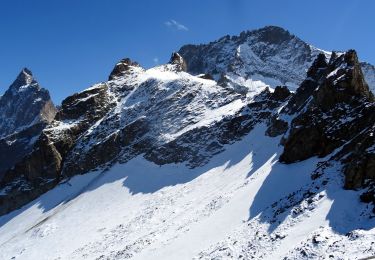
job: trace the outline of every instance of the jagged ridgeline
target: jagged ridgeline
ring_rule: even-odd
[[[0,96],[0,180],[4,173],[4,171],[13,166],[18,162],[26,155],[31,152],[33,146],[42,131],[53,119],[56,113],[56,109],[51,100],[49,93],[46,89],[40,87],[38,83],[33,77],[31,71],[25,68],[20,73],[3,96]]]
[[[173,53],[169,63],[150,69],[144,69],[138,63],[126,58],[117,63],[106,82],[99,83],[81,92],[66,98],[57,112],[51,101],[47,91],[40,87],[26,68],[0,100],[0,156],[5,156],[0,165],[0,214],[5,214],[26,204],[70,177],[96,170],[106,171],[118,163],[124,164],[139,156],[159,165],[183,163],[192,169],[205,166],[213,156],[224,151],[226,146],[242,139],[260,124],[268,125],[265,135],[280,139],[284,150],[279,160],[288,164],[316,156],[323,157],[330,156],[326,164],[334,162],[341,164],[346,188],[353,189],[363,187],[368,184],[368,180],[374,180],[374,98],[371,91],[374,87],[375,70],[372,65],[359,62],[355,51],[341,52],[325,52],[310,45],[281,28],[272,26],[253,31],[244,32],[237,36],[227,36],[208,44],[183,46],[178,53]]]

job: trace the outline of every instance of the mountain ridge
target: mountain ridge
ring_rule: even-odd
[[[187,64],[187,71],[195,75],[203,73],[213,75],[216,80],[226,76],[231,85],[243,84],[247,84],[251,86],[256,81],[261,81],[265,84],[273,88],[279,85],[287,85],[291,90],[295,90],[303,80],[306,72],[319,53],[324,53],[328,59],[332,53],[315,47],[307,43],[283,28],[276,26],[268,26],[255,30],[241,32],[238,36],[225,36],[215,41],[205,44],[200,44],[196,45],[190,44],[182,46],[178,52],[182,55]],[[364,62],[361,65],[372,92],[375,92],[375,66]],[[245,52],[241,55],[241,47]]]
[[[107,80],[64,99],[53,121],[43,128],[31,151],[0,179],[0,256],[30,259],[42,254],[44,258],[80,259],[90,257],[98,259],[149,259],[202,258],[234,258],[297,259],[359,257],[375,254],[370,242],[374,237],[374,159],[375,145],[374,132],[375,118],[374,95],[370,90],[355,51],[324,53],[317,49],[315,59],[310,45],[302,44],[299,39],[279,28],[269,27],[235,37],[233,46],[232,38],[224,37],[220,41],[230,45],[230,49],[214,49],[192,57],[183,53],[172,53],[170,63],[146,69],[128,58],[120,60],[114,67]],[[209,70],[197,66],[196,73],[191,72],[195,56],[228,54],[231,58],[216,64],[207,58]],[[277,85],[271,85],[249,76],[255,67]],[[288,73],[265,74],[279,59]],[[307,52],[296,52],[295,59],[290,59],[290,41]],[[284,86],[282,78],[290,76],[298,87],[292,92],[294,85]],[[259,42],[254,52],[252,45],[255,35]],[[301,63],[298,74],[292,71]],[[270,65],[262,71],[262,62]],[[221,69],[221,73],[213,73],[214,68]],[[246,63],[254,58],[255,64]],[[77,231],[86,236],[76,236]]]

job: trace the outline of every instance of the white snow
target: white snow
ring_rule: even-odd
[[[227,117],[234,115],[239,111],[245,106],[245,102],[244,102],[240,99],[238,99],[228,104],[218,108],[214,109],[207,109],[203,114],[199,121],[197,123],[189,125],[176,133],[165,136],[170,140],[172,140],[181,135],[195,128],[198,128],[212,124],[212,123],[220,121],[223,117],[229,116]]]
[[[140,157],[135,158],[126,164],[113,166],[108,172],[94,172],[75,177],[38,198],[24,207],[0,218],[0,259],[73,259],[191,259],[200,255],[205,259],[217,256],[230,250],[233,256],[243,254],[244,246],[253,241],[258,253],[267,259],[280,259],[288,255],[292,257],[295,248],[324,226],[328,237],[341,237],[335,233],[339,223],[350,229],[349,223],[354,223],[352,228],[358,228],[353,218],[358,211],[350,214],[351,210],[363,207],[357,200],[356,193],[343,190],[339,181],[332,183],[330,188],[311,210],[296,217],[288,216],[274,231],[269,230],[270,224],[261,217],[271,209],[272,204],[311,183],[310,175],[318,160],[314,158],[300,163],[285,165],[278,163],[277,159],[282,147],[278,147],[279,138],[271,138],[264,136],[265,126],[258,126],[242,140],[226,147],[224,152],[215,156],[208,165],[200,168],[190,169],[180,164],[158,166]],[[252,237],[257,232],[263,232],[266,237],[271,238],[281,233],[285,238],[273,243],[266,239],[257,241]],[[360,238],[364,241],[374,235],[375,231],[370,225]],[[348,252],[358,256],[354,248],[346,248]],[[341,203],[339,210],[331,211]],[[233,245],[232,237],[239,241]],[[221,255],[221,259],[226,259],[226,255]],[[352,216],[346,219],[341,216]],[[231,246],[226,246],[230,240]]]

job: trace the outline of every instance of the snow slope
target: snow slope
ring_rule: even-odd
[[[318,189],[312,197],[303,199],[303,191],[318,186],[309,177],[319,160],[313,159],[291,165],[280,164],[277,160],[282,148],[277,146],[279,139],[264,136],[265,126],[259,125],[240,141],[226,147],[225,151],[217,155],[204,167],[189,169],[180,163],[158,166],[140,157],[134,158],[126,164],[118,165],[105,172],[94,172],[73,178],[68,182],[59,186],[22,208],[0,218],[0,259],[190,259],[194,258],[211,259],[245,258],[280,259],[286,255],[288,259],[327,258],[331,253],[336,258],[352,259],[373,255],[375,249],[372,244],[375,236],[374,221],[362,216],[357,212],[366,212],[366,204],[359,204],[356,192],[342,190],[340,176],[328,181],[324,189]],[[277,210],[276,221],[270,224]],[[332,176],[339,176],[333,169]],[[293,199],[297,202],[288,207]]]

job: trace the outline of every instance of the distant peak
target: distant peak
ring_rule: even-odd
[[[288,32],[287,30],[279,26],[271,25],[270,25],[257,29],[260,31],[275,31],[284,32]]]
[[[17,79],[18,79],[26,84],[23,85],[31,84],[34,79],[33,76],[32,72],[27,68],[23,68],[17,77]]]
[[[258,41],[263,42],[270,44],[279,44],[288,41],[289,41],[296,37],[293,35],[287,30],[281,27],[277,26],[269,25],[271,26],[266,26],[258,29],[250,30],[241,32],[239,36],[233,36],[232,39],[236,40],[240,39],[240,42],[246,41],[248,37],[253,37],[257,39]],[[225,40],[226,38],[225,37],[220,40]]]
[[[137,67],[141,66],[137,62],[133,61],[129,58],[124,58],[117,63],[113,69],[109,77],[109,80],[112,80],[118,77],[122,76],[133,67]]]
[[[254,31],[254,33],[258,35],[259,39],[264,42],[269,42],[267,43],[275,44],[283,42],[289,40],[294,37],[293,35],[289,33],[290,32],[281,27],[275,26],[267,26],[265,27],[264,27]]]
[[[23,68],[19,74],[18,75],[16,79],[12,84],[10,87],[12,89],[16,89],[16,90],[23,86],[29,85],[36,82],[33,77],[33,75],[31,71],[27,68]]]
[[[24,67],[21,72],[22,73],[31,77],[34,75],[32,73],[31,70],[27,69],[29,68]]]

